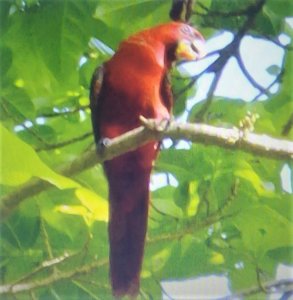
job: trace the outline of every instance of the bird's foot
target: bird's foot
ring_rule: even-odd
[[[141,116],[140,115],[140,120],[144,127],[153,131],[159,132],[159,133],[167,131],[170,125],[173,120],[173,117],[167,117],[152,119],[146,119],[145,117]]]
[[[167,131],[170,126],[170,125],[174,118],[172,116],[170,117],[165,117],[159,120],[155,120],[157,121],[156,130],[160,132],[164,132]]]
[[[107,138],[101,138],[96,145],[97,152],[102,153],[104,152],[106,148],[110,145],[111,141],[111,139]]]

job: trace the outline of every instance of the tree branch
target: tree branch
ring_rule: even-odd
[[[293,280],[291,279],[283,279],[281,280],[280,280],[269,282],[262,284],[262,286],[266,291],[267,295],[275,292],[285,292],[293,289]],[[246,297],[261,293],[263,293],[263,292],[262,288],[258,285],[259,286],[252,287],[234,294],[233,295],[218,299],[219,300],[232,300],[241,299],[244,297]]]
[[[57,273],[53,273],[53,274],[43,279],[39,279],[31,282],[15,284],[8,284],[0,286],[0,295],[15,294],[23,292],[29,292],[34,290],[38,288],[45,287],[60,281],[69,279],[83,275],[89,273],[94,270],[107,264],[109,259],[105,259],[103,260],[99,260],[75,269],[74,270],[66,271],[65,272],[61,271]]]
[[[243,73],[251,84],[253,86],[257,89],[262,93],[267,94],[265,95],[270,95],[269,91],[268,91],[255,80],[246,68],[246,67],[242,59],[239,49],[238,50],[235,56],[239,65],[240,68]]]
[[[211,52],[206,56],[210,56],[215,54],[219,54],[219,57],[204,70],[200,73],[192,77],[190,81],[178,94],[179,95],[183,93],[194,85],[197,80],[205,73],[214,73],[215,76],[211,85],[207,96],[207,100],[201,109],[195,117],[195,121],[202,121],[205,114],[208,110],[213,100],[214,93],[216,89],[219,80],[220,80],[222,71],[230,59],[231,57],[235,57],[237,60],[241,69],[253,86],[257,87],[261,92],[265,92],[264,88],[256,82],[246,69],[240,55],[239,50],[240,43],[242,39],[252,26],[257,15],[263,6],[265,2],[264,0],[259,0],[252,5],[248,7],[243,11],[240,11],[241,14],[247,13],[247,17],[245,21],[242,26],[234,37],[231,43],[230,43],[225,47],[223,49]],[[203,4],[199,4],[200,6]]]
[[[292,128],[293,124],[293,113],[292,113],[287,121],[284,125],[283,127],[282,134],[283,136],[287,136],[290,132]]]
[[[173,0],[172,2],[172,6],[169,13],[170,18],[175,21],[188,22],[192,14],[192,12],[193,0]]]
[[[254,154],[274,159],[289,160],[293,158],[293,142],[286,140],[277,139],[266,135],[261,135],[249,132],[245,132],[236,128],[220,128],[213,126],[203,124],[179,123],[175,121],[171,122],[166,130],[161,121],[142,119],[144,126],[137,128],[111,140],[105,149],[97,152],[93,150],[87,152],[82,156],[58,170],[60,173],[66,176],[71,176],[76,174],[106,160],[109,160],[124,153],[137,148],[151,141],[157,140],[158,141],[164,138],[179,139],[189,140],[195,143],[217,146],[223,148],[235,150],[240,150]],[[3,220],[10,215],[15,208],[25,199],[36,195],[52,186],[51,184],[40,179],[33,179],[12,192],[0,198],[0,219]]]

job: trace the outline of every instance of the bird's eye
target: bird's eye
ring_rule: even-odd
[[[195,53],[199,54],[199,51],[197,47],[192,43],[191,44],[191,48]]]

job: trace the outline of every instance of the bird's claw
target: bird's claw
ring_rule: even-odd
[[[140,116],[140,120],[143,126],[148,129],[154,131],[161,133],[159,132],[165,132],[169,127],[173,119],[172,117],[167,117],[152,119],[148,119],[142,116]]]
[[[169,127],[171,123],[173,118],[171,117],[165,117],[158,121],[158,123],[156,125],[156,130],[159,132],[163,132],[167,131],[167,130]]]
[[[101,153],[103,153],[106,148],[110,145],[111,141],[109,138],[101,138],[96,145],[97,151]]]

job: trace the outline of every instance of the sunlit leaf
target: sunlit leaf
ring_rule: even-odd
[[[1,168],[0,180],[2,184],[14,186],[24,183],[33,177],[38,177],[55,185],[60,189],[71,188],[75,188],[79,186],[77,183],[70,179],[56,173],[52,170],[44,163],[41,160],[34,150],[27,144],[22,141],[0,124],[0,130],[1,140],[5,147],[2,147]]]
[[[56,206],[55,210],[58,212],[59,212],[67,214],[83,216],[84,217],[88,217],[88,211],[84,206],[78,205],[59,205],[61,206]]]
[[[225,260],[223,255],[221,253],[217,252],[212,252],[209,262],[212,264],[217,265],[223,264]]]
[[[197,181],[193,181],[189,183],[189,202],[187,208],[187,214],[188,216],[192,216],[196,215],[198,206],[200,201],[200,200],[197,189],[198,189],[198,183]]]
[[[83,206],[87,208],[91,215],[91,217],[95,220],[103,221],[107,222],[108,220],[108,202],[103,198],[97,194],[87,189],[83,188],[80,188],[75,191],[76,195],[83,205]]]

